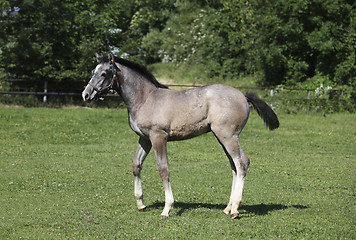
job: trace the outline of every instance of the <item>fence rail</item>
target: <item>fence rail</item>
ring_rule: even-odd
[[[0,91],[0,95],[32,95],[43,96],[43,102],[47,102],[47,96],[65,96],[80,97],[82,92],[48,92],[48,81],[44,81],[44,91],[42,92],[14,91]],[[275,95],[275,91],[278,87],[260,87],[256,86],[252,87],[248,86],[235,86],[236,89],[252,89],[265,90],[269,90],[272,97]],[[168,87],[179,88],[190,88],[201,87],[205,85],[187,84],[167,84]],[[283,88],[283,90],[298,91],[302,91],[306,92],[308,101],[311,97],[311,92],[315,91],[315,89],[299,88]],[[31,80],[23,79],[16,79],[2,78],[0,81],[19,82],[25,82]],[[339,91],[342,96],[344,92],[343,89],[332,89],[329,91]],[[116,94],[109,94],[106,96],[113,97],[121,97]]]

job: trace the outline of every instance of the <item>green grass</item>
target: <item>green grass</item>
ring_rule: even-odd
[[[133,192],[133,177],[131,171],[131,161],[136,149],[137,137],[128,127],[126,110],[92,109],[0,108],[0,239],[182,239],[355,239],[355,204],[356,114],[310,115],[280,115],[281,127],[272,133],[265,128],[262,121],[255,113],[251,114],[249,121],[240,137],[240,141],[245,153],[250,157],[251,163],[246,180],[240,219],[234,221],[221,213],[229,197],[232,177],[228,161],[212,133],[188,141],[172,142],[168,145],[173,192],[176,202],[169,219],[161,219],[159,215],[163,208],[164,194],[153,154],[146,160],[142,174],[145,202],[148,207],[145,213],[137,212]]]

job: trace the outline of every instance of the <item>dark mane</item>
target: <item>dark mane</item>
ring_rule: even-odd
[[[141,65],[137,63],[132,62],[128,60],[118,57],[115,56],[115,62],[116,62],[129,68],[141,74],[142,75],[151,82],[158,88],[164,88],[168,89],[169,88],[165,85],[158,82],[158,81],[151,72],[148,71],[146,67]],[[107,56],[101,56],[100,58],[100,62],[109,62],[109,57]]]

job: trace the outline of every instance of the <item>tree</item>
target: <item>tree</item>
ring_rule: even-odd
[[[355,81],[355,47],[356,43],[355,22],[355,2],[348,0],[277,0],[273,1],[259,0],[200,0],[196,1],[180,0],[84,0],[80,1],[68,0],[12,0],[0,2],[0,61],[7,76],[28,78],[38,80],[45,78],[81,86],[95,64],[94,52],[98,51],[102,53],[112,51],[116,54],[144,64],[166,61],[189,66],[193,64],[202,66],[209,77],[218,77],[222,79],[237,79],[240,74],[253,74],[259,78],[261,85],[274,85],[283,84],[297,86],[317,87],[316,77],[330,80],[330,85],[352,85]]]
[[[153,63],[159,61],[159,60],[156,56],[152,54],[152,49],[147,48],[143,40],[149,33],[154,34],[163,30],[166,22],[169,18],[171,14],[175,9],[175,4],[176,0],[135,0],[133,6],[131,20],[128,26],[128,29],[125,33],[127,40],[122,47],[122,51],[127,55],[131,57],[135,61],[140,63],[147,64]],[[153,45],[154,46],[149,46],[155,49],[157,47]]]
[[[30,0],[24,1],[15,0],[6,2],[1,5],[0,38],[2,42],[0,60],[8,77],[24,78],[35,80],[42,86],[41,79],[60,81],[62,85],[82,87],[83,80],[87,80],[95,63],[94,54],[97,51],[109,52],[111,47],[115,45],[123,39],[121,32],[127,26],[131,16],[123,6],[130,8],[129,4],[124,1],[83,0],[79,1],[63,0]]]
[[[256,64],[263,75],[263,83],[267,85],[287,84],[288,85],[299,85],[313,78],[315,75],[320,74],[332,79],[334,85],[339,84],[350,84],[354,76],[351,75],[355,72],[355,29],[352,19],[355,15],[352,4],[342,0],[315,0],[311,1],[303,0],[290,0],[264,1],[254,0],[253,5],[255,13],[258,34],[255,35],[255,48],[249,49],[257,55]]]

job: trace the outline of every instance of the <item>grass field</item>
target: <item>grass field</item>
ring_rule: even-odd
[[[319,115],[280,115],[281,127],[273,132],[268,131],[257,114],[253,113],[240,137],[242,147],[251,160],[244,191],[244,200],[239,220],[233,220],[221,213],[229,199],[232,177],[228,160],[212,133],[188,141],[172,142],[168,145],[173,192],[176,202],[168,220],[159,218],[164,202],[164,192],[152,152],[146,160],[142,174],[145,202],[148,207],[146,213],[137,212],[133,192],[133,177],[131,171],[131,164],[138,138],[128,127],[126,110],[96,109],[0,108],[0,239],[218,239],[355,239],[356,207],[355,189],[356,185],[356,115],[347,114]]]

